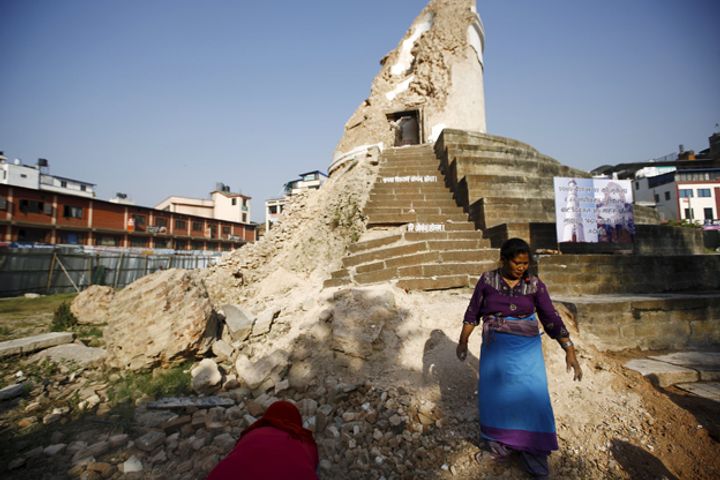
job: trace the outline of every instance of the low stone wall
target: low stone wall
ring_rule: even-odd
[[[703,231],[703,242],[705,248],[714,250],[720,247],[720,231],[716,230],[710,230],[706,231]]]
[[[538,270],[540,277],[547,285],[550,292],[557,295],[638,294],[672,292],[696,292],[720,290],[720,255],[701,255],[648,256],[628,255],[542,255],[538,257]]]
[[[636,241],[634,245],[634,253],[638,255],[667,255],[690,254],[703,254],[705,251],[703,243],[703,233],[701,229],[669,226],[665,225],[642,225],[636,225]]]
[[[574,313],[579,333],[602,350],[620,350],[637,348],[645,350],[681,349],[691,347],[704,347],[720,345],[720,293],[704,295],[647,295],[634,297],[604,296],[562,299],[556,296],[556,303],[561,303]]]
[[[521,238],[527,240],[532,250],[543,249],[557,249],[555,226],[553,223],[506,223],[484,230],[485,238],[489,239],[493,248],[500,248],[503,242],[510,238]]]

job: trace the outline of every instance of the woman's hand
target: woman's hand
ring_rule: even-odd
[[[461,361],[465,361],[467,354],[468,347],[467,342],[461,342],[463,341],[459,342],[456,348],[456,352],[457,358]]]
[[[572,369],[574,372],[574,381],[581,381],[583,373],[575,354],[574,348],[572,346],[566,350],[566,369],[568,373]]]

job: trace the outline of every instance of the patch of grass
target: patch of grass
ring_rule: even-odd
[[[71,330],[78,325],[77,318],[72,313],[70,309],[70,302],[63,302],[57,308],[54,313],[51,325],[51,331],[55,332]]]
[[[62,303],[71,301],[77,294],[69,293],[33,298],[17,297],[0,299],[0,341],[9,340],[42,333],[49,331],[54,313]]]
[[[122,379],[108,389],[108,394],[111,404],[115,406],[125,403],[134,401],[144,396],[156,398],[187,395],[191,393],[191,379],[189,371],[192,362],[187,362],[180,365],[166,369],[156,369],[152,371],[134,372],[127,373]]]
[[[71,301],[78,294],[74,293],[61,294],[44,296],[36,298],[17,297],[4,299],[0,302],[0,315],[4,317],[14,316],[18,319],[28,315],[34,314],[40,311],[49,312],[54,312],[62,303]]]

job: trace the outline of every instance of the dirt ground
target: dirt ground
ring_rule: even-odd
[[[720,479],[720,448],[718,444],[719,409],[717,404],[700,399],[673,388],[658,389],[641,376],[621,367],[628,358],[646,356],[649,352],[627,352],[608,354],[600,352],[578,335],[574,335],[584,373],[582,382],[576,383],[565,369],[563,354],[555,342],[545,337],[544,345],[550,392],[556,417],[560,447],[551,457],[551,465],[555,478],[660,479]],[[479,447],[476,405],[476,387],[480,339],[477,331],[471,336],[469,358],[463,363],[454,356],[462,316],[470,294],[469,290],[426,293],[407,293],[397,290],[396,295],[399,318],[397,322],[386,327],[382,351],[365,361],[324,365],[339,379],[370,385],[381,390],[404,389],[414,398],[433,401],[442,413],[442,425],[423,435],[423,444],[433,449],[442,459],[436,462],[437,472],[423,478],[451,479],[508,478],[527,478],[517,459],[501,465],[485,459],[480,465],[473,458]],[[51,434],[59,438],[91,438],[123,430],[123,424],[132,413],[112,410],[101,415],[85,415],[39,433],[18,435],[3,427],[4,447],[29,449],[37,442],[44,445]],[[294,301],[311,308],[295,325],[298,331],[308,331],[315,326],[319,304],[313,309],[305,295],[298,295]],[[9,383],[19,364],[14,362],[2,362],[3,385]],[[1,412],[5,427],[25,414],[22,410],[15,415],[6,403]],[[30,309],[28,301],[25,311],[33,311],[35,329],[42,330],[40,318],[43,308]],[[83,373],[98,382],[108,383],[102,371]],[[291,333],[276,346],[292,347],[293,337]],[[14,471],[11,478],[32,478],[23,475],[30,470]],[[304,294],[318,298],[323,296],[309,288]],[[49,300],[35,299],[38,304],[47,305]],[[56,371],[46,373],[48,377],[58,376]],[[58,397],[58,405],[68,400]],[[4,462],[13,457],[2,455]]]

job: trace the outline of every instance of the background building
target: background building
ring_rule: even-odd
[[[327,175],[318,170],[313,171],[300,174],[298,179],[288,182],[283,186],[284,196],[282,197],[270,199],[265,202],[265,231],[269,231],[273,224],[278,221],[283,212],[287,198],[291,196],[307,190],[317,190],[324,184],[327,179]]]
[[[56,176],[49,174],[49,162],[45,159],[38,159],[36,165],[24,165],[18,158],[11,162],[5,157],[3,152],[0,152],[0,184],[11,185],[33,189],[71,194],[91,198],[95,197],[95,184],[63,177]]]
[[[709,148],[697,153],[691,150],[685,150],[681,144],[678,152],[652,161],[599,167],[592,173],[621,178],[633,178],[633,183],[635,203],[654,207],[663,221],[686,221],[707,225],[716,225],[720,223],[720,133],[714,133],[709,139]]]
[[[232,193],[229,186],[219,183],[214,191],[210,192],[210,199],[201,199],[177,196],[171,196],[156,205],[154,209],[199,216],[206,218],[246,224],[250,223],[251,203],[251,197],[238,193]]]

